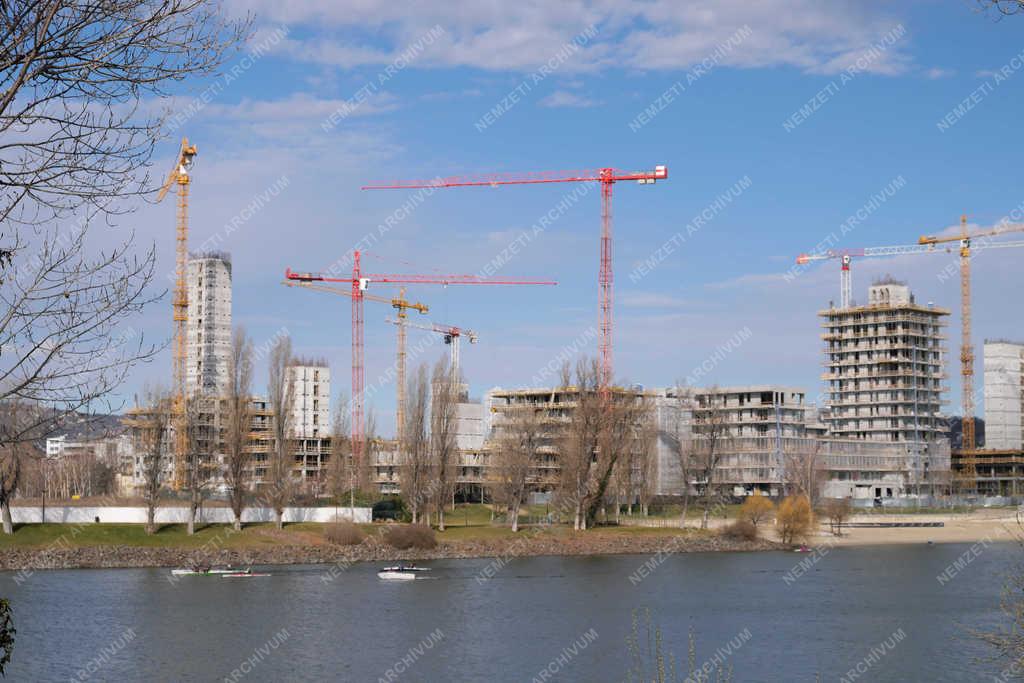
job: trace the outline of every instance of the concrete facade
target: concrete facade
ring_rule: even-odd
[[[1024,445],[1024,363],[1024,343],[985,340],[984,349],[984,389],[985,449],[1020,450]]]
[[[292,385],[292,433],[295,438],[316,438],[329,433],[330,429],[330,370],[325,363],[304,361],[300,361],[288,368],[288,378]]]
[[[197,392],[217,396],[224,395],[228,382],[228,366],[232,341],[232,272],[229,255],[217,252],[191,255],[187,265],[188,311],[186,358],[186,390],[190,395]]]
[[[918,305],[906,284],[889,280],[870,286],[868,305],[821,310],[826,371],[821,378],[826,381],[829,411],[825,419],[832,437],[895,442],[926,442],[945,437],[948,430],[941,410],[945,386],[943,330],[949,310]]]

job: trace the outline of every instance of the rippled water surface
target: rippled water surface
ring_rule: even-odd
[[[516,559],[499,568],[487,560],[436,561],[427,580],[388,584],[375,577],[376,565],[358,564],[325,578],[324,566],[274,567],[270,578],[232,579],[188,576],[172,584],[167,570],[87,570],[38,572],[18,586],[10,573],[2,575],[5,593],[11,600],[19,633],[7,680],[286,681],[533,681],[546,669],[548,681],[623,681],[630,661],[625,643],[634,608],[650,608],[670,650],[685,661],[689,629],[696,632],[698,661],[720,654],[733,668],[735,681],[793,681],[836,680],[859,665],[862,681],[960,681],[981,679],[989,669],[974,660],[987,652],[965,631],[995,624],[1003,576],[1022,557],[1013,545],[990,546],[943,586],[936,577],[970,547],[961,545],[833,549],[794,581],[793,566],[808,555],[788,553],[680,554],[653,561],[651,556]],[[479,581],[490,564],[494,579]],[[740,646],[722,656],[731,641]]]

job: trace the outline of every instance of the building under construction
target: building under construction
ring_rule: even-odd
[[[187,268],[188,310],[186,356],[186,393],[191,396],[199,393],[216,396],[222,395],[227,388],[229,371],[228,366],[232,343],[232,269],[229,255],[223,252],[191,254]]]
[[[984,344],[984,445],[967,452],[954,453],[954,466],[965,478],[969,477],[977,494],[993,496],[1018,496],[1024,494],[1024,402],[1024,343],[1004,340],[986,340]]]
[[[823,377],[827,384],[829,413],[826,418],[830,434],[837,437],[874,441],[905,442],[925,442],[944,437],[948,429],[941,411],[946,374],[943,369],[946,309],[917,305],[907,284],[886,278],[870,287],[867,305],[821,310],[826,371]]]
[[[867,304],[821,311],[825,360],[824,380],[827,386],[827,411],[823,417],[829,432],[829,469],[838,476],[830,475],[829,495],[878,498],[935,494],[948,485],[949,463],[948,426],[941,412],[946,388],[944,329],[949,310],[917,303],[907,284],[887,277],[870,286]]]

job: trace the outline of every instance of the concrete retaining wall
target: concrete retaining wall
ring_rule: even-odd
[[[101,523],[145,523],[147,510],[143,506],[123,507],[100,507],[46,506],[44,520],[48,523],[94,523],[97,516]],[[349,519],[353,516],[356,523],[371,523],[372,513],[371,508],[325,507],[289,507],[284,510],[284,522],[330,522],[336,517]],[[198,521],[204,523],[233,523],[233,513],[229,507],[206,507],[199,512]],[[184,507],[158,507],[156,513],[156,522],[164,524],[173,523],[186,523],[188,519],[188,509]],[[38,523],[43,521],[42,508],[12,506],[13,523]],[[242,522],[269,522],[275,519],[273,510],[269,508],[246,508],[242,517]]]

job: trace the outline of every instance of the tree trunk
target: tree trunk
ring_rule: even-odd
[[[197,511],[197,504],[193,501],[190,507],[190,513],[187,528],[187,535],[192,536],[195,532],[195,523]]]
[[[155,505],[149,504],[147,507],[147,521],[145,529],[147,535],[152,535],[156,532],[155,517]]]
[[[437,513],[438,523],[438,530],[443,532],[445,529],[445,521],[444,506],[443,504],[438,507]]]
[[[275,508],[275,522],[277,530],[283,529],[283,509]]]
[[[2,507],[3,533],[8,535],[13,534],[13,524],[9,498],[4,498],[0,507]]]
[[[513,533],[518,532],[518,527],[519,507],[514,505],[511,511],[511,528]]]
[[[234,519],[233,527],[235,531],[241,531],[242,527],[241,514],[236,511]]]

